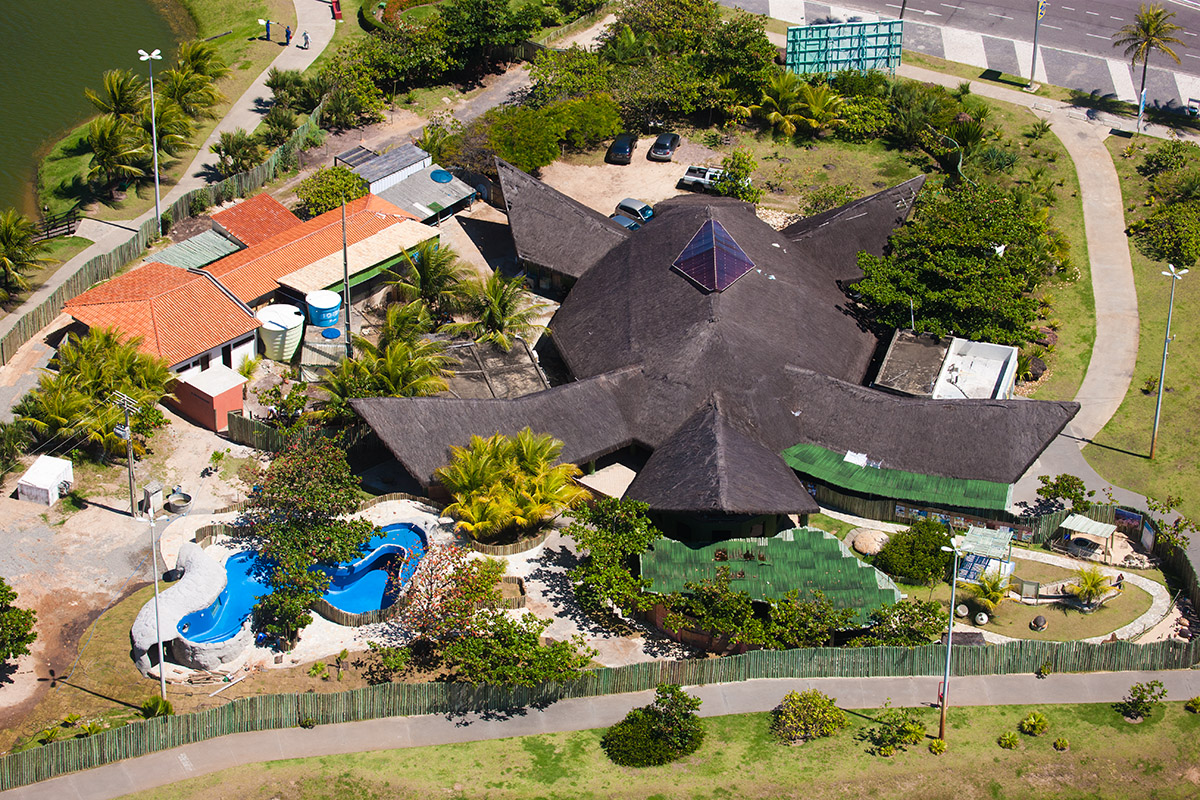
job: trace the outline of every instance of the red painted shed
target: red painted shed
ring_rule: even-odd
[[[214,363],[206,370],[189,372],[177,382],[173,391],[176,401],[169,403],[180,413],[207,429],[219,432],[228,429],[228,415],[230,411],[241,411],[243,407],[243,386],[247,381],[241,375],[219,363]]]

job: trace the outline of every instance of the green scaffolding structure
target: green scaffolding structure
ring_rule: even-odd
[[[785,68],[796,74],[829,73],[849,70],[858,71],[881,70],[893,74],[900,63],[903,35],[903,20],[880,20],[876,22],[866,22],[808,26],[787,28]]]

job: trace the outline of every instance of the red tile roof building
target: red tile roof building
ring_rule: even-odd
[[[245,200],[228,209],[214,213],[212,217],[215,228],[233,237],[247,247],[259,244],[289,229],[303,224],[299,218],[267,193],[262,193]]]
[[[65,309],[71,316],[92,328],[115,328],[127,337],[142,337],[141,349],[176,366],[257,330],[260,323],[207,277],[174,266],[151,262],[95,287],[67,302]]]
[[[278,289],[279,279],[321,259],[331,256],[342,249],[341,209],[339,208],[287,229],[258,244],[224,258],[204,268],[246,304],[254,306]],[[375,195],[368,195],[346,204],[346,240],[349,245],[354,245],[406,220],[416,222],[416,217]]]

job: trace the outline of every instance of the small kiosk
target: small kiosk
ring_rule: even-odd
[[[1013,534],[1010,529],[998,530],[971,526],[959,542],[959,550],[964,554],[959,566],[957,580],[976,584],[983,573],[996,572],[1006,577],[1013,573],[1014,567],[1011,556],[1011,543]]]

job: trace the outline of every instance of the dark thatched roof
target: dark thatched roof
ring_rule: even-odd
[[[819,507],[792,470],[775,453],[736,429],[730,421],[719,414],[716,404],[712,403],[699,410],[668,439],[659,446],[628,488],[625,497],[645,502],[657,510],[683,512],[709,512],[743,514],[772,514],[817,513]]]
[[[903,397],[843,382],[806,370],[789,370],[792,376],[792,393],[799,411],[791,441],[777,449],[801,443],[820,445],[832,451],[860,451],[887,468],[954,478],[1014,483],[1079,410],[1079,403],[1064,401],[996,400],[939,400]]]
[[[354,400],[353,405],[407,469],[427,486],[434,470],[448,462],[450,445],[464,445],[472,434],[514,433],[527,425],[565,441],[562,459],[580,464],[635,442],[656,451],[627,492],[658,509],[745,514],[812,511],[812,501],[779,454],[799,444],[817,445],[831,452],[860,452],[894,470],[953,479],[1013,483],[1078,410],[1076,403],[972,400],[941,401],[899,397],[861,386],[879,342],[857,320],[839,283],[857,276],[857,249],[881,253],[888,233],[906,217],[921,178],[776,232],[756,217],[753,206],[727,198],[684,196],[660,202],[653,220],[632,236],[611,236],[604,218],[500,162],[514,236],[520,249],[527,236],[586,267],[551,323],[555,344],[577,382],[509,401],[434,398]],[[698,286],[670,266],[703,225],[718,221],[755,267],[718,292]]]
[[[805,261],[826,270],[837,280],[847,284],[861,279],[862,274],[857,265],[857,252],[864,251],[877,256],[881,255],[891,233],[906,221],[916,197],[925,182],[925,176],[921,175],[903,183],[823,213],[802,219],[779,231],[783,236],[797,245]]]
[[[434,470],[450,462],[450,446],[466,446],[472,435],[488,436],[497,432],[512,436],[527,426],[539,433],[548,433],[565,443],[561,458],[563,462],[584,463],[629,445],[633,440],[615,399],[619,394],[613,389],[623,376],[615,375],[572,383],[515,399],[466,399],[443,397],[355,399],[351,401],[352,407],[371,427],[400,463],[426,488],[432,483]]]
[[[616,245],[630,237],[628,231],[602,214],[561,193],[501,159],[495,159],[508,213],[510,227],[518,256],[523,260],[577,279]]]

